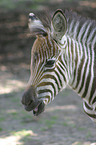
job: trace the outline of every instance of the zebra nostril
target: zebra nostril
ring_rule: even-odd
[[[25,92],[22,97],[22,101],[21,99],[22,104],[27,106],[31,104],[29,103],[32,103],[34,101],[30,98],[32,98],[28,92]]]
[[[35,88],[32,86],[31,87],[26,90],[28,91],[25,91],[22,97],[22,101],[21,101],[23,105],[27,105],[27,107],[30,103],[35,102],[37,97],[36,96]]]
[[[34,102],[30,97],[31,96],[28,96],[24,94],[24,96],[23,96],[21,101],[23,105],[24,105],[28,106]]]
[[[28,100],[30,101],[26,103],[26,106],[28,106],[33,103],[33,100]]]
[[[30,111],[34,109],[38,104],[38,100],[36,95],[36,91],[34,87],[35,86],[31,86],[31,87],[27,89],[24,93],[22,97],[22,101],[21,101],[24,106],[26,111]]]

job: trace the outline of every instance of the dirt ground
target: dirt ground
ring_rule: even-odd
[[[72,91],[67,89],[63,91],[57,96],[53,102],[46,106],[46,111],[38,117],[33,116],[32,112],[26,112],[23,107],[21,103],[21,99],[24,89],[25,88],[30,75],[30,53],[34,38],[32,38],[29,34],[27,26],[28,24],[28,14],[31,8],[29,10],[30,3],[26,3],[26,9],[20,9],[10,10],[0,9],[0,145],[96,145],[96,124],[93,123],[83,111],[81,98]],[[35,12],[40,12],[41,9],[45,10],[55,10],[56,8],[60,8],[64,9],[67,8],[75,11],[82,15],[87,17],[91,17],[92,19],[96,19],[96,2],[90,3],[90,1],[86,3],[80,1],[79,3],[74,2],[58,3],[39,4],[37,10],[32,10]]]

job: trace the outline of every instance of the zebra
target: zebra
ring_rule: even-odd
[[[22,103],[27,111],[31,111],[32,110],[34,115],[37,116],[45,110],[45,106],[49,103],[54,100],[55,96],[61,91],[68,86],[78,94],[82,98],[83,102],[83,107],[85,112],[92,120],[96,122],[96,66],[96,21],[85,18],[78,15],[78,14],[66,11],[64,13],[61,9],[57,9],[50,20],[50,24],[48,24],[48,21],[44,19],[46,21],[46,25],[36,16],[32,13],[29,14],[29,27],[31,34],[36,36],[36,39],[33,45],[31,53],[31,75],[27,86],[22,97]]]

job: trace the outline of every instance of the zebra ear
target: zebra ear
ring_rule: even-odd
[[[51,23],[51,34],[53,38],[54,39],[58,42],[61,43],[62,42],[62,38],[64,35],[67,29],[67,21],[65,16],[63,12],[61,11],[63,10],[58,10],[54,13]]]
[[[32,35],[41,35],[46,36],[47,34],[47,32],[42,23],[33,13],[30,13],[29,16],[29,25],[28,23],[29,27],[30,31],[31,31]]]

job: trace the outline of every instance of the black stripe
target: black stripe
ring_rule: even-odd
[[[81,86],[78,92],[79,94],[82,89],[84,85],[85,77],[87,65],[86,63],[85,68],[85,72],[84,70],[82,81]]]
[[[66,69],[67,72],[67,69],[60,56],[59,59],[58,59],[63,66],[62,69]],[[64,56],[63,55],[63,57],[64,57]],[[64,60],[65,62],[65,59]]]
[[[61,87],[63,86],[62,82],[58,73],[55,69],[53,70],[54,69],[50,69],[46,68],[48,69],[44,70],[44,72],[49,72],[49,74],[54,71],[57,76],[60,83]],[[57,66],[56,65],[56,67],[57,67]]]
[[[72,69],[74,65],[73,66],[74,62],[74,56],[75,58],[73,50],[74,49],[73,46],[73,40],[71,38],[71,47],[72,59]]]
[[[87,68],[88,62],[88,60],[85,65],[85,69],[84,69],[82,81],[81,86],[78,92],[79,94],[82,89],[84,85],[85,77]]]
[[[91,65],[89,69],[89,74],[88,74],[86,83],[84,92],[82,96],[82,98],[85,98],[88,91],[89,86],[91,78]]]
[[[40,90],[39,89],[38,94],[46,93],[44,92],[50,92],[52,97],[52,95],[53,95],[51,90],[49,89],[43,89],[45,90]]]
[[[95,118],[96,120],[96,115],[94,114],[90,114],[88,113],[84,110],[85,113],[92,118]]]
[[[46,86],[51,85],[53,87],[54,91],[54,97],[56,94],[56,90],[53,83],[51,82],[44,82],[40,83],[37,87]]]
[[[58,92],[60,90],[58,82],[56,78],[55,77],[55,76],[49,74],[45,74],[42,78],[43,80],[45,78],[50,79],[50,78],[54,80],[57,85],[58,89]]]
[[[51,98],[49,98],[51,97],[47,95],[47,96],[39,97],[39,100],[41,98],[45,98],[46,97],[48,99],[48,103],[49,103]]]
[[[79,83],[82,78],[81,77],[82,68],[84,63],[84,56],[81,60],[81,62],[79,66],[78,71],[77,80],[76,87],[72,88],[75,89],[78,87]]]
[[[61,70],[57,65],[57,68],[59,72],[62,76],[65,82],[66,82],[66,77],[65,79],[64,72],[63,74]]]
[[[43,89],[45,90],[39,90],[38,93],[39,94],[50,92],[51,94],[51,99],[50,96],[47,95],[46,98],[48,98],[48,103],[50,100],[50,98],[52,102],[52,98],[56,96],[53,96],[53,95],[52,91],[48,89]],[[40,96],[40,98],[41,98],[41,97]]]
[[[96,89],[96,62],[95,64],[96,60],[96,49],[94,47],[94,50],[90,50],[95,52],[94,59],[94,64],[93,68],[94,72],[93,70],[94,76],[92,84],[92,87],[89,99],[89,103],[90,103]],[[93,58],[92,57],[92,53],[91,56],[91,62]],[[93,103],[95,101],[94,99]],[[90,46],[91,48],[91,43]]]
[[[73,85],[74,81],[75,81],[76,71],[77,66],[78,58],[77,46],[75,42],[75,48],[72,49],[75,49],[76,54],[76,58],[74,63],[75,63],[74,76],[73,74],[74,77],[71,85]]]
[[[57,76],[60,83],[61,87],[63,86],[62,82],[58,73],[55,69],[54,71]]]
[[[77,30],[76,38],[75,39],[78,41],[78,35],[79,35],[80,31],[81,30],[82,26],[80,25],[80,22],[79,22],[78,30]],[[77,39],[76,38],[77,38]]]
[[[72,36],[74,34],[74,30],[76,23],[76,21],[73,21],[73,23],[72,27],[71,32],[73,32]],[[69,21],[70,25],[72,24],[70,23]]]
[[[96,103],[96,96],[95,96],[92,102],[92,104]]]
[[[92,31],[92,24],[91,24],[86,36],[86,43],[88,39],[89,38],[90,34]],[[90,23],[89,22],[89,24],[90,24]]]
[[[85,30],[84,30],[80,39],[82,43],[82,41],[83,37],[89,24],[88,22],[87,25],[85,28]]]
[[[84,103],[87,109],[92,110],[93,110],[85,101]]]

